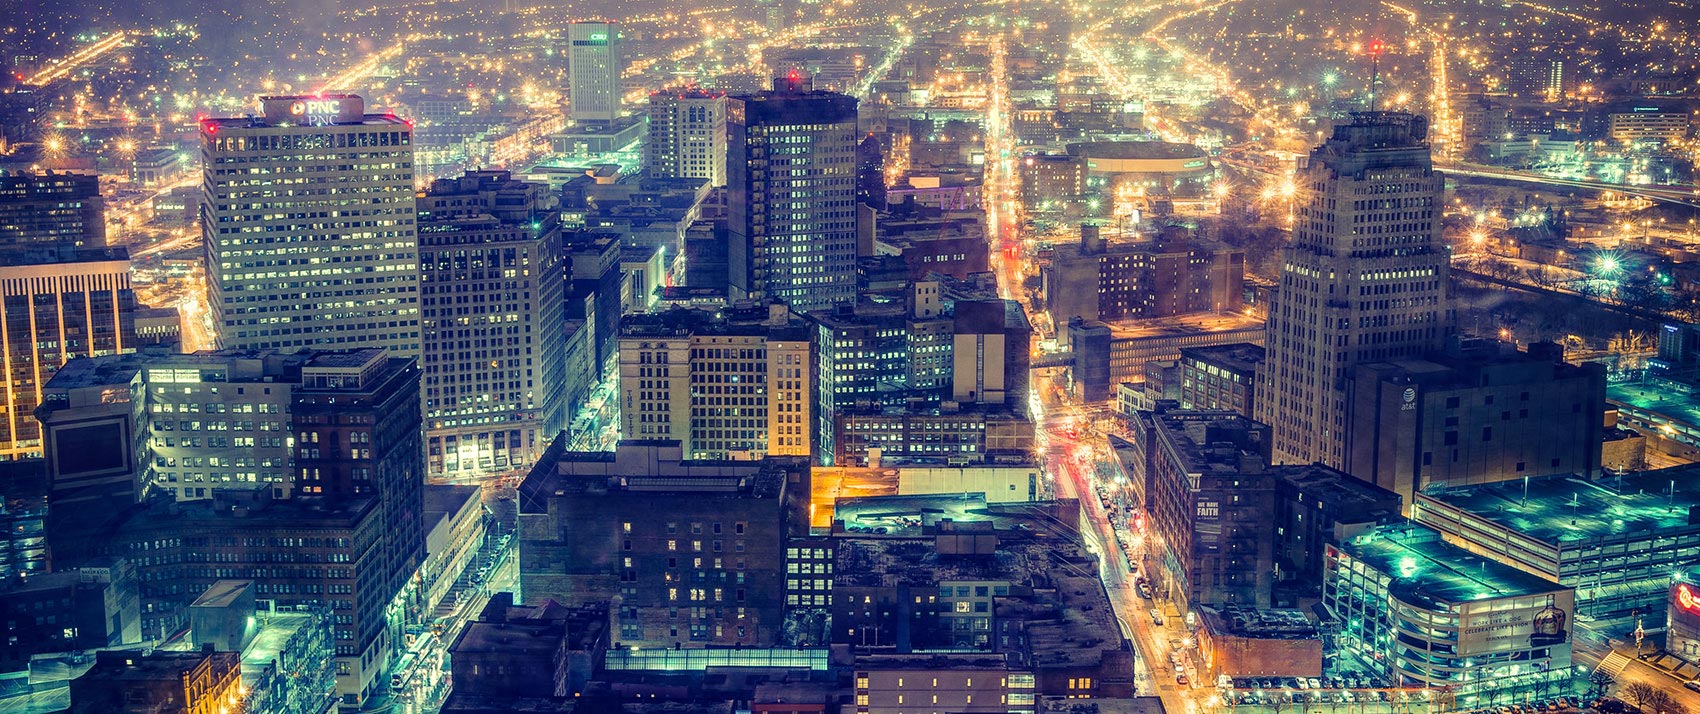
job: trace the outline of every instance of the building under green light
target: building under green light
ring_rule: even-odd
[[[1410,510],[1413,520],[1442,532],[1449,542],[1524,572],[1576,588],[1578,613],[1597,620],[1628,615],[1632,610],[1659,619],[1673,574],[1700,557],[1700,466],[1691,465],[1589,481],[1560,475],[1418,493]]]
[[[1573,671],[1570,632],[1574,629],[1573,590],[1446,543],[1437,531],[1405,521],[1360,532],[1326,549],[1323,603],[1336,622],[1337,635],[1332,646],[1336,659],[1358,665],[1398,686],[1438,687],[1454,699],[1449,708],[1457,709],[1569,695]]]

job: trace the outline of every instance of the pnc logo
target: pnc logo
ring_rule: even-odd
[[[305,100],[293,102],[290,106],[290,113],[297,116],[335,114],[340,113],[340,102],[336,100]]]

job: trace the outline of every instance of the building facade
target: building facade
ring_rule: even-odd
[[[651,94],[649,101],[649,133],[645,151],[644,171],[647,176],[653,177],[706,179],[715,187],[726,185],[727,127],[727,99],[724,94],[692,88],[665,90]]]
[[[1351,122],[1335,126],[1333,137],[1313,151],[1298,180],[1301,198],[1292,243],[1283,253],[1280,283],[1268,316],[1264,384],[1257,419],[1273,427],[1273,454],[1277,463],[1323,463],[1341,469],[1346,459],[1347,384],[1353,367],[1364,362],[1402,359],[1438,350],[1452,333],[1453,316],[1449,294],[1449,253],[1440,235],[1444,177],[1433,169],[1425,117],[1395,112],[1355,113]]]
[[[774,458],[754,462],[684,461],[677,442],[624,442],[616,452],[569,454],[557,443],[520,485],[519,563],[521,592],[529,603],[552,599],[569,607],[612,600],[610,640],[618,647],[662,648],[723,646],[770,647],[779,641],[783,627],[785,541],[807,531],[808,467],[806,459]]]
[[[1356,366],[1347,387],[1346,472],[1399,494],[1410,504],[1419,492],[1432,488],[1470,485],[1557,474],[1574,474],[1589,478],[1599,475],[1606,382],[1604,369],[1596,364],[1578,366],[1565,363],[1560,345],[1536,342],[1527,353],[1500,343],[1486,343],[1395,362],[1367,362]]]
[[[27,248],[55,248],[88,249],[105,247],[106,229],[103,198],[95,175],[56,173],[0,172],[0,251]]]
[[[1035,425],[1030,419],[1002,408],[974,408],[883,409],[875,408],[842,410],[832,418],[833,459],[828,465],[855,466],[874,466],[880,464],[920,464],[950,466],[992,463],[997,464],[1021,464],[1029,460],[1034,446]]]
[[[202,220],[210,309],[221,348],[287,350],[379,347],[416,357],[420,340],[417,240],[411,124],[392,114],[366,114],[364,98],[354,95],[261,97],[261,113],[251,118],[205,119],[200,126],[203,179]]]
[[[729,274],[731,299],[777,298],[800,313],[855,300],[857,243],[856,216],[857,100],[850,96],[813,89],[811,79],[795,75],[775,79],[773,91],[730,98],[728,106]]]
[[[1264,468],[1267,462],[1267,427],[1229,412],[1176,412],[1140,415],[1150,421],[1152,435],[1143,479],[1147,489],[1145,509],[1149,516],[1152,541],[1144,571],[1154,593],[1173,602],[1181,613],[1200,605],[1238,604],[1256,608],[1269,606],[1274,578],[1275,545],[1268,518],[1274,510],[1276,484]]]
[[[139,650],[114,650],[97,652],[94,667],[70,682],[70,714],[150,713],[157,714],[219,714],[242,707],[243,691],[241,659],[238,653],[209,650],[198,652],[178,652],[156,651],[146,654]]]
[[[1445,689],[1458,709],[1500,700],[1521,701],[1571,681],[1574,590],[1486,559],[1444,542],[1438,532],[1404,522],[1367,531],[1327,550],[1323,604],[1338,626],[1335,654],[1350,659],[1398,685]]]
[[[5,413],[0,422],[0,457],[11,459],[42,454],[42,430],[33,412],[42,402],[44,387],[60,367],[76,357],[95,357],[133,351],[137,345],[134,323],[135,299],[130,280],[130,263],[124,248],[80,251],[20,251],[0,257],[0,330],[4,333]]]
[[[624,66],[621,54],[621,41],[618,24],[607,22],[575,22],[568,25],[569,53],[569,116],[577,123],[611,123],[619,114],[623,94],[621,79]]]
[[[429,476],[456,476],[495,473],[528,467],[566,423],[565,262],[555,197],[545,185],[516,181],[506,171],[484,171],[436,181],[419,201],[419,234],[422,392]]]
[[[622,327],[620,358],[621,435],[630,440],[678,440],[688,459],[762,458],[766,456],[810,456],[813,418],[810,394],[815,385],[808,326],[779,303],[725,310],[719,316],[684,308],[656,315],[628,316]]]
[[[13,672],[29,669],[32,654],[94,649],[138,644],[142,640],[137,574],[134,564],[122,559],[114,559],[105,563],[9,580],[0,590],[0,621],[7,623],[6,638],[0,645],[0,671]]]
[[[1179,234],[1140,243],[1108,245],[1095,226],[1083,227],[1081,243],[1077,250],[1059,249],[1054,260],[1042,273],[1047,308],[1060,324],[1077,317],[1092,320],[1114,321],[1169,317],[1202,313],[1223,313],[1239,311],[1243,301],[1244,251],[1192,240]]]
[[[1182,349],[1178,367],[1180,374],[1178,398],[1183,409],[1227,410],[1249,418],[1254,418],[1257,391],[1257,371],[1264,358],[1263,346],[1247,343],[1230,344]]]

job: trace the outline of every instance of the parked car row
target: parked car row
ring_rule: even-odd
[[[1367,677],[1345,676],[1341,677],[1244,677],[1233,680],[1232,689],[1296,689],[1301,690],[1324,689],[1374,689],[1391,687],[1390,683],[1379,678]]]
[[[1518,705],[1504,706],[1492,706],[1468,711],[1463,714],[1540,714],[1548,712],[1555,712],[1582,707],[1584,702],[1561,697],[1552,699]]]

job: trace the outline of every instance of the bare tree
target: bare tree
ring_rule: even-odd
[[[1589,686],[1588,695],[1589,699],[1597,698],[1604,695],[1609,690],[1616,680],[1609,672],[1602,669],[1596,669],[1588,677]]]
[[[1685,706],[1665,690],[1660,689],[1655,691],[1651,697],[1649,697],[1647,706],[1656,714],[1686,714],[1687,710]]]
[[[1659,689],[1648,683],[1636,681],[1628,683],[1620,687],[1619,693],[1645,714],[1647,710],[1646,705],[1652,701],[1654,696],[1660,693]]]

